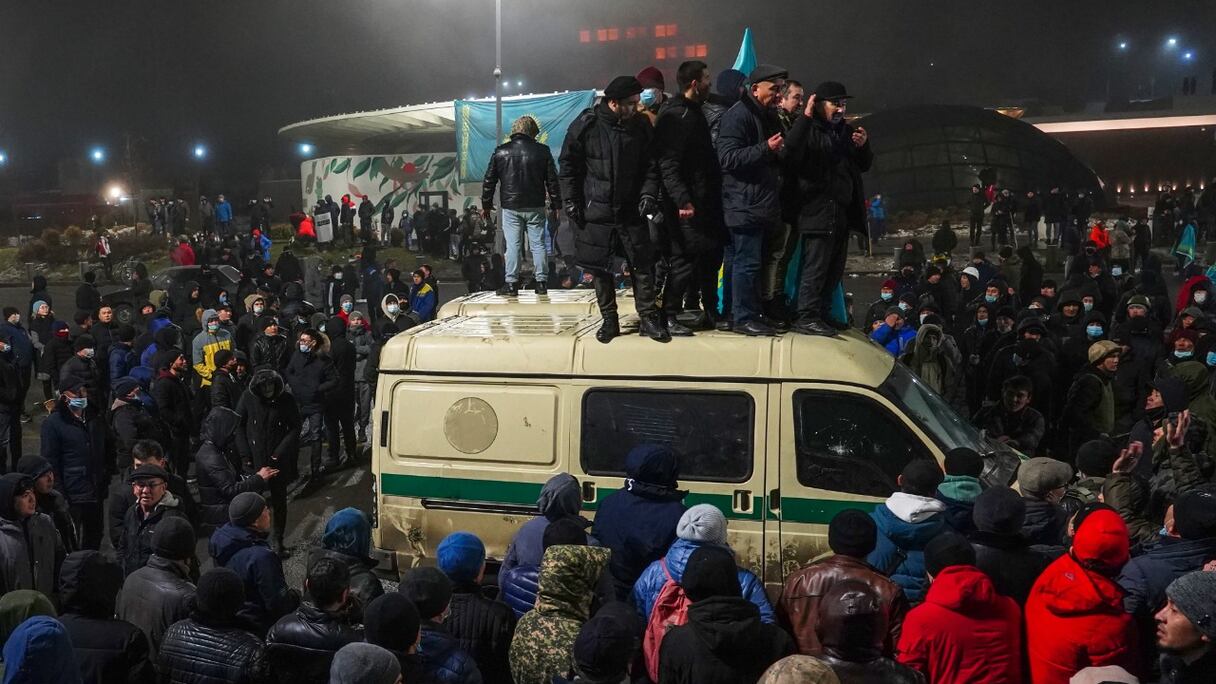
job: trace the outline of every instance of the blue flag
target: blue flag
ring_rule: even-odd
[[[454,104],[456,138],[460,181],[465,183],[480,182],[483,178],[486,166],[495,148],[508,138],[512,122],[519,117],[530,114],[541,128],[536,140],[550,147],[555,160],[559,157],[566,131],[578,114],[593,104],[596,93],[593,89],[560,94],[503,100],[503,140],[495,141],[496,119],[496,106],[494,100],[456,100]]]
[[[744,29],[745,30],[740,48],[736,59],[733,68],[747,76],[756,67],[757,63],[752,34],[750,27]]]

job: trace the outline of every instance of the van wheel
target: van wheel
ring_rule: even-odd
[[[131,324],[133,321],[135,316],[133,307],[128,304],[119,304],[114,307],[114,316],[119,323],[126,324]]]

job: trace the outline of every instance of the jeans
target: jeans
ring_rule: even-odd
[[[519,279],[519,270],[523,255],[523,237],[526,229],[529,248],[532,256],[535,281],[540,282],[547,282],[547,255],[545,245],[545,214],[543,208],[520,210],[504,209],[502,211],[502,227],[506,247],[504,253],[506,275],[504,280],[508,283],[517,283]]]
[[[1046,228],[1046,240],[1048,244],[1057,244],[1062,234],[1063,223],[1059,221],[1048,222]]]
[[[734,325],[742,325],[759,317],[760,293],[760,274],[764,239],[769,230],[768,225],[754,225],[730,227],[732,249],[731,272],[731,307]]]

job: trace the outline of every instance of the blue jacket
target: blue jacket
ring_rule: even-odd
[[[238,615],[259,629],[262,635],[281,617],[295,610],[299,603],[299,595],[287,587],[280,560],[271,549],[265,536],[250,529],[227,523],[213,533],[209,542],[209,551],[217,566],[222,566],[234,571],[243,581],[246,599]]]
[[[654,604],[666,582],[667,576],[662,566],[662,561],[655,561],[649,565],[636,582],[633,589],[633,603],[639,614],[645,620],[649,620]],[[763,583],[749,570],[738,568],[738,577],[743,597],[759,607],[761,621],[765,623],[775,623],[775,613],[766,595]],[[681,581],[688,559],[697,548],[701,547],[703,543],[677,539],[665,556],[668,571],[677,584]]]
[[[436,308],[436,296],[434,291],[429,284],[425,283],[412,288],[410,296],[410,301],[411,309],[418,315],[420,322],[427,322],[434,319]]]
[[[218,222],[231,222],[233,219],[233,210],[231,204],[226,200],[215,205],[215,220]]]
[[[430,621],[424,620],[421,627],[421,639],[415,656],[416,668],[410,670],[410,684],[481,684],[482,676],[473,658],[467,653],[459,648],[455,638],[446,632],[443,627]]]
[[[722,192],[725,223],[729,227],[763,225],[781,219],[780,187],[781,183],[779,158],[768,148],[767,140],[782,129],[774,111],[762,109],[749,93],[721,116],[716,147],[722,173]]]
[[[878,220],[885,220],[886,214],[885,206],[882,200],[876,199],[871,201],[870,208],[870,212],[871,218]]]
[[[1206,561],[1216,558],[1216,537],[1194,540],[1165,537],[1154,547],[1144,554],[1133,558],[1125,565],[1118,579],[1118,584],[1125,590],[1124,607],[1126,612],[1150,620],[1154,614],[1165,603],[1165,590],[1172,581],[1189,572],[1201,569]]]
[[[938,514],[918,523],[909,523],[896,516],[885,503],[875,508],[871,515],[877,524],[878,534],[876,549],[866,557],[867,562],[899,585],[912,603],[922,601],[928,585],[923,554],[923,550],[930,540],[947,529],[944,516]]]
[[[117,343],[110,348],[108,363],[110,384],[112,384],[119,379],[128,376],[133,368],[139,365],[138,361],[131,347],[128,345]]]
[[[14,357],[14,365],[25,370],[32,368],[35,360],[33,343],[28,333],[22,326],[4,322],[0,327],[0,332],[7,332],[10,336]]]
[[[888,352],[897,357],[901,356],[905,352],[907,347],[916,337],[916,330],[907,325],[897,330],[891,328],[885,321],[880,326],[870,333],[870,338],[884,347]]]
[[[58,402],[54,410],[44,421],[41,427],[40,455],[50,462],[55,473],[55,487],[64,494],[69,504],[95,503],[103,500],[107,478],[106,465],[106,426],[100,417],[82,421],[74,416],[64,402]]]
[[[59,684],[79,684],[81,680],[80,670],[70,638],[64,626],[54,618],[43,615],[37,615],[22,622],[11,634],[3,647],[3,671],[5,684],[37,684],[48,682]]]
[[[149,334],[155,338],[156,333],[172,324],[171,318],[166,314],[157,314],[149,321],[147,329]],[[140,365],[152,368],[153,364],[153,359],[158,349],[157,343],[153,342],[147,346],[140,356]]]
[[[271,259],[271,252],[272,240],[263,232],[255,245],[260,257],[264,263],[269,263]]]
[[[515,614],[517,618],[521,617],[535,606],[538,590],[539,567],[534,565],[516,565],[499,573],[500,595],[502,600]]]

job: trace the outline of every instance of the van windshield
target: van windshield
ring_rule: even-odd
[[[962,447],[970,448],[986,458],[983,479],[989,484],[1007,484],[1011,482],[1022,457],[1018,452],[1003,443],[991,440],[962,417],[942,398],[902,364],[896,363],[888,377],[879,388],[879,393],[891,401],[933,438],[944,451]]]

